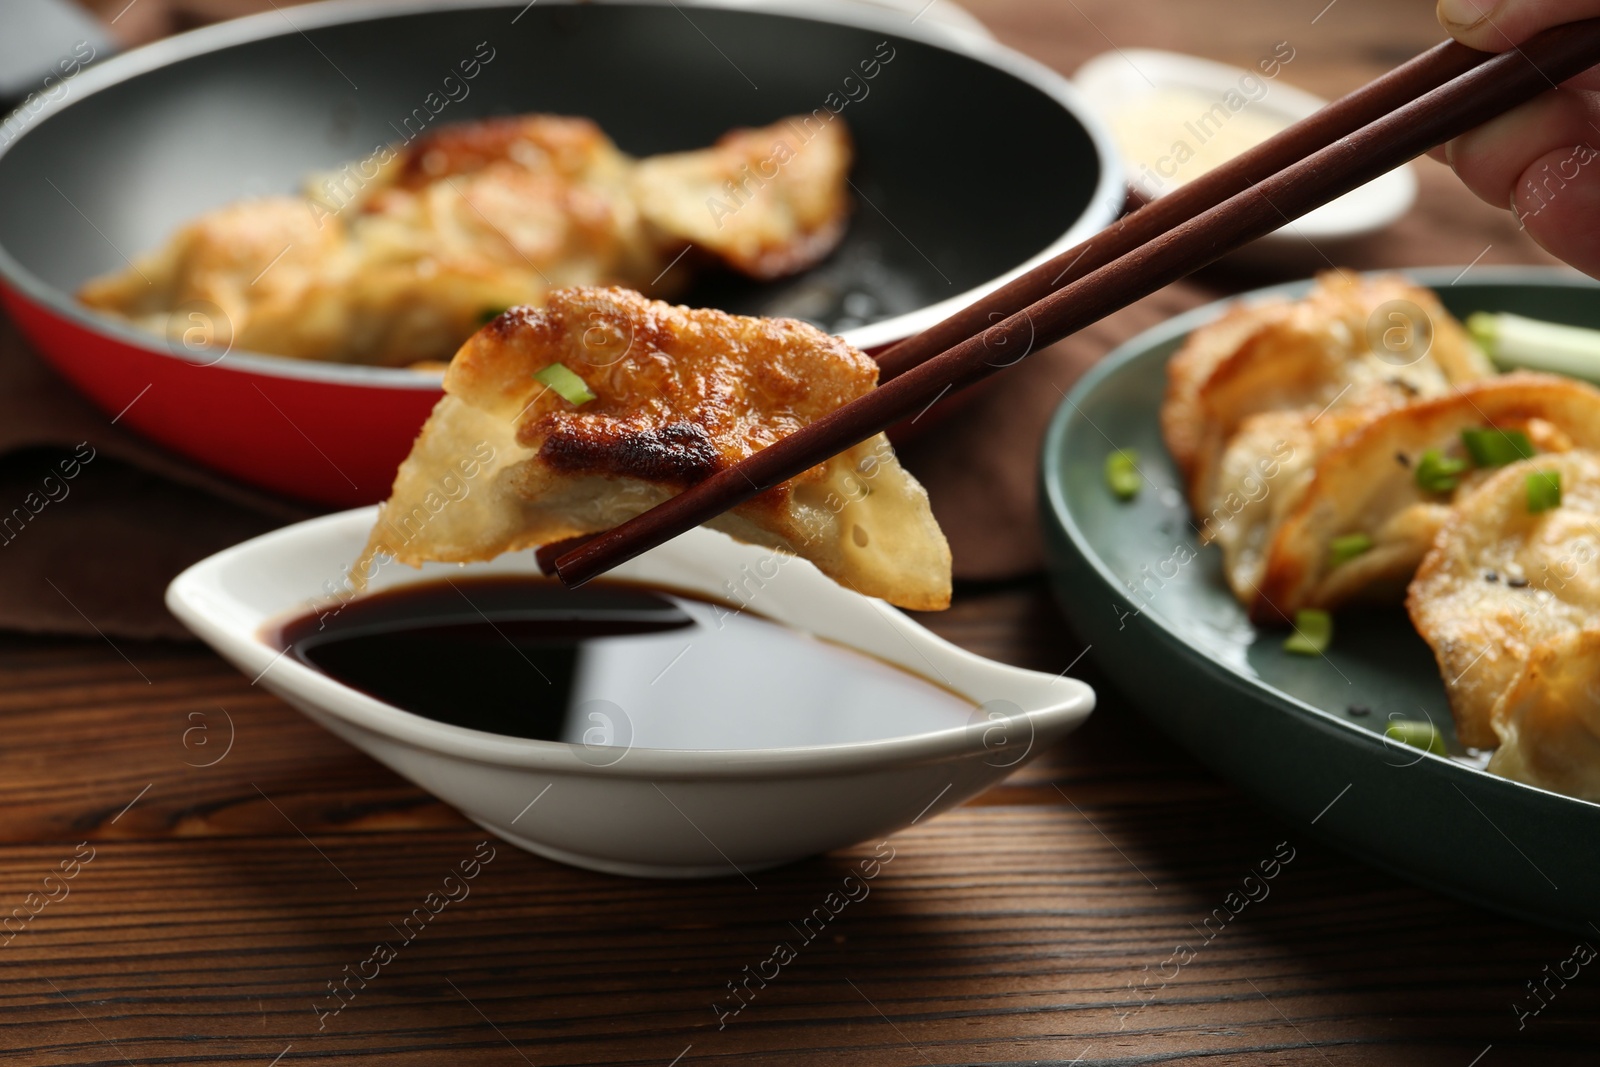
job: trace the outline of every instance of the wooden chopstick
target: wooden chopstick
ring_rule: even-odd
[[[1305,156],[952,347],[901,372],[893,380],[615,528],[560,553],[566,545],[542,548],[540,566],[573,587],[779,484],[926,407],[952,390],[963,388],[1173,282],[1425,152],[1530,99],[1600,62],[1600,18],[1549,28],[1512,50],[1492,57],[1358,129]]]
[[[1451,40],[1438,44],[1230,160],[1134,210],[1090,238],[1016,278],[926,330],[895,345],[879,355],[880,385],[983,331],[997,322],[1251,186],[1307,155],[1326,146],[1489,59],[1492,54],[1474,50]]]

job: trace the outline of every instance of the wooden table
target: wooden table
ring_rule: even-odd
[[[589,875],[501,846],[471,888],[321,1030],[314,1004],[485,837],[453,811],[325,733],[199,648],[0,636],[0,791],[0,914],[20,906],[38,913],[0,949],[0,1042],[15,1064],[284,1063],[684,1064],[1169,1063],[1482,1065],[1595,1062],[1600,1032],[1600,973],[1585,972],[1520,1030],[1512,1006],[1573,947],[1573,937],[1511,922],[1399,882],[1290,829],[1155,734],[1083,661],[1074,669],[1101,690],[1101,708],[1078,735],[973,803],[892,838],[894,857],[869,892],[723,1028],[713,1005],[829,893],[865,847],[742,880],[660,884]],[[1109,43],[1174,47],[1247,63],[1286,38],[1297,47],[1293,81],[1328,94],[1349,87],[1435,38],[1429,4],[1366,0],[1306,3],[991,0],[971,5],[1005,39],[1065,71]],[[952,611],[923,621],[956,642],[997,659],[1059,672],[1083,651],[1037,580],[960,590]],[[1351,265],[1541,258],[1511,227],[1429,165],[1420,208],[1389,238],[1340,252]],[[1180,969],[1167,961],[1254,865],[1287,847],[1296,856],[1257,903]],[[1237,271],[1211,276],[1222,287],[1251,280]]]

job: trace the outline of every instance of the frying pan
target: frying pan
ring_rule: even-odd
[[[722,132],[824,107],[839,108],[856,141],[855,208],[848,235],[834,256],[803,275],[773,284],[709,275],[681,298],[686,304],[810,319],[870,351],[908,336],[1017,273],[1092,234],[1114,218],[1124,195],[1111,142],[1059,75],[991,41],[913,23],[902,15],[829,0],[752,8],[654,3],[430,2],[336,2],[274,11],[171,38],[85,70],[25,123],[8,125],[0,157],[0,299],[21,330],[62,375],[117,420],[179,453],[249,483],[331,506],[380,500],[440,390],[438,377],[408,370],[305,362],[229,349],[212,308],[186,308],[168,339],[91,312],[71,296],[86,278],[121,268],[200,212],[241,198],[297,190],[308,173],[336,169],[429,126],[532,111],[589,116],[627,152],[640,155],[709,146]],[[859,66],[888,47],[893,57],[868,80]]]

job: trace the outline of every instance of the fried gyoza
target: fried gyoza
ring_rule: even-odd
[[[1373,414],[1424,397],[1443,395],[1453,386],[1488,375],[1492,368],[1465,332],[1430,293],[1396,276],[1365,277],[1330,271],[1319,276],[1313,290],[1302,300],[1241,309],[1194,334],[1169,364],[1169,389],[1162,416],[1166,441],[1189,481],[1191,505],[1197,513],[1211,512],[1220,497],[1233,490],[1221,477],[1229,449],[1235,434],[1249,417],[1265,412],[1300,411],[1308,422],[1337,413]]]
[[[621,284],[669,295],[687,280],[695,257],[679,258],[688,246],[758,278],[804,269],[830,252],[842,236],[848,209],[849,136],[840,120],[811,131],[799,119],[727,134],[712,148],[637,161],[621,152],[595,124],[586,119],[533,115],[449,126],[312,182],[305,197],[268,197],[209,211],[128,270],[87,283],[78,294],[86,305],[126,316],[157,332],[188,330],[187,308],[203,307],[234,347],[302,358],[396,365],[446,359],[485,319],[513,304],[541,304],[548,290],[570,285]],[[723,218],[711,205],[717,196],[737,203]]]
[[[1305,300],[1240,307],[1193,333],[1169,363],[1168,389],[1161,413],[1163,436],[1187,482],[1201,540],[1222,547],[1225,577],[1255,623],[1284,624],[1305,608],[1332,609],[1355,599],[1393,601],[1409,583],[1406,608],[1438,660],[1461,742],[1495,752],[1487,767],[1493,773],[1578,797],[1600,800],[1600,392],[1572,378],[1523,373],[1494,377],[1481,353],[1432,296],[1395,278],[1359,280],[1328,275]]]
[[[752,277],[769,279],[801,271],[824,258],[840,242],[851,206],[843,176],[848,173],[853,148],[843,123],[820,124],[808,115],[760,129],[729,131],[711,149],[650,157],[639,163],[633,193],[645,222],[666,234],[689,241]]]
[[[450,364],[442,398],[400,470],[355,575],[359,578],[385,556],[413,565],[432,560],[466,562],[610,528],[875,388],[877,364],[844,342],[799,321],[750,318],[667,305],[622,289],[565,289],[551,293],[545,309],[513,308],[472,337]],[[736,538],[803,556],[831,577],[860,591],[915,610],[947,607],[950,594],[950,553],[921,486],[904,471],[881,434],[728,512],[710,524]],[[579,377],[595,398],[577,404],[533,377],[556,363]],[[441,481],[467,459],[481,465],[469,494],[434,507]]]
[[[319,358],[345,344],[350,315],[340,286],[354,271],[358,260],[340,225],[320,225],[303,200],[275,197],[234,204],[209,212],[180,230],[158,253],[139,257],[129,270],[88,282],[78,297],[92,308],[116,312],[155,332],[171,332],[176,341],[196,327],[205,333],[204,342],[267,351],[302,358]]]
[[[1259,303],[1234,305],[1218,318],[1193,330],[1167,363],[1168,384],[1160,415],[1163,438],[1186,481],[1192,479],[1206,428],[1207,415],[1200,398],[1201,390],[1218,365],[1234,354],[1256,333],[1290,315],[1292,306],[1286,299],[1274,298]]]
[[[1532,458],[1504,467],[1458,501],[1455,514],[1438,535],[1411,584],[1406,604],[1414,624],[1436,653],[1461,741],[1477,748],[1493,747],[1500,739],[1501,706],[1526,669],[1550,675],[1551,664],[1536,667],[1531,657],[1546,641],[1576,634],[1600,621],[1600,479],[1600,453],[1586,450]],[[1548,511],[1529,512],[1528,475],[1549,470],[1560,475],[1561,503]],[[1531,678],[1514,700],[1521,714],[1536,701]],[[1546,730],[1553,715],[1537,713]],[[1600,436],[1598,426],[1588,436]]]
[[[1534,648],[1513,684],[1494,706],[1493,725],[1501,743],[1487,766],[1492,773],[1582,799],[1600,801],[1600,629],[1586,629],[1555,636]]]
[[[1337,443],[1318,452],[1270,540],[1253,616],[1262,622],[1281,622],[1303,607],[1333,608],[1353,599],[1397,600],[1451,512],[1452,500],[1489,475],[1484,471],[1465,471],[1453,492],[1433,492],[1419,484],[1415,470],[1424,453],[1436,451],[1446,458],[1463,457],[1462,431],[1487,428],[1524,432],[1540,452],[1564,452],[1576,447],[1600,449],[1600,390],[1574,380],[1541,374],[1513,374],[1468,384],[1454,394],[1388,411],[1339,436]],[[1362,534],[1371,545],[1352,558],[1337,562],[1331,549],[1334,538]]]
[[[1333,416],[1313,423],[1300,411],[1262,413],[1245,419],[1226,448],[1217,472],[1218,495],[1206,513],[1195,516],[1202,542],[1217,545],[1223,553],[1223,574],[1236,598],[1248,607],[1257,601],[1272,536],[1299,496],[1309,467],[1344,425]]]

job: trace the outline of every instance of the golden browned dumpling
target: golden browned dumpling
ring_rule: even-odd
[[[338,220],[321,225],[305,201],[285,196],[243,202],[210,212],[182,228],[159,252],[137,258],[131,269],[86,283],[79,298],[91,307],[114,311],[181,344],[191,329],[203,328],[206,343],[315,359],[344,344],[349,331],[342,288],[355,272],[356,257]]]
[[[1535,646],[1506,693],[1496,703],[1491,722],[1501,743],[1487,766],[1492,773],[1578,798],[1600,801],[1600,629],[1591,628],[1561,634]]]
[[[128,270],[84,285],[79,299],[155,330],[188,329],[186,318],[172,314],[197,303],[216,307],[234,348],[312,359],[395,365],[445,360],[487,318],[514,304],[541,304],[549,291],[562,286],[620,284],[669,296],[688,280],[697,257],[679,258],[688,243],[743,272],[765,278],[803,268],[829,253],[841,238],[848,210],[849,137],[837,118],[804,142],[801,120],[730,133],[713,147],[639,162],[620,151],[593,121],[532,114],[444,127],[405,146],[311,179],[304,198],[281,197],[243,202],[208,213]],[[729,200],[736,206],[724,214],[715,205]]]
[[[1263,412],[1298,411],[1307,422],[1342,413],[1374,414],[1422,398],[1443,395],[1454,386],[1489,375],[1492,368],[1462,328],[1429,293],[1396,276],[1367,277],[1327,271],[1302,301],[1241,311],[1236,319],[1224,319],[1180,350],[1169,368],[1169,392],[1163,419],[1169,444],[1189,479],[1191,504],[1197,512],[1208,512],[1233,487],[1219,481],[1224,454],[1245,419]]]
[[[1225,450],[1215,478],[1219,487],[1207,512],[1194,516],[1201,542],[1218,546],[1223,554],[1223,574],[1236,598],[1248,607],[1258,599],[1272,537],[1302,492],[1307,473],[1319,453],[1348,427],[1347,421],[1332,415],[1313,424],[1299,411],[1259,413],[1243,420]]]
[[[1305,300],[1240,307],[1192,335],[1169,363],[1161,430],[1188,484],[1198,537],[1222,548],[1224,577],[1257,624],[1283,625],[1303,609],[1332,609],[1356,599],[1392,603],[1405,588],[1410,617],[1437,657],[1462,743],[1495,751],[1487,767],[1496,774],[1578,797],[1600,800],[1600,389],[1570,378],[1526,372],[1494,377],[1484,357],[1431,295],[1398,279],[1323,275]]]
[[[541,114],[488,119],[445,126],[424,135],[397,151],[389,181],[382,187],[416,191],[444,177],[468,175],[508,163],[525,172],[596,185],[620,185],[626,181],[629,161],[595,123],[586,118]]]
[[[668,239],[677,238],[713,253],[742,272],[758,278],[772,278],[800,271],[823,259],[837,245],[844,231],[851,203],[843,176],[849,171],[853,150],[846,126],[835,118],[822,125],[813,116],[802,116],[761,128],[736,130],[724,135],[711,149],[650,157],[640,163],[634,178],[634,197],[645,220]]]
[[[1224,572],[1233,592],[1261,621],[1284,622],[1304,602],[1263,600],[1269,555],[1280,526],[1296,506],[1320,455],[1382,413],[1421,398],[1439,396],[1490,373],[1487,361],[1432,295],[1395,276],[1365,277],[1331,271],[1321,276],[1305,299],[1240,307],[1193,334],[1168,365],[1169,384],[1161,415],[1165,440],[1186,476],[1199,537],[1222,548]]]
[[[751,318],[672,306],[620,289],[565,289],[551,293],[546,309],[514,308],[480,331],[458,353],[445,377],[445,393],[398,474],[356,573],[358,578],[384,556],[414,565],[430,560],[471,561],[610,528],[873,389],[877,364],[842,341],[799,321]],[[903,470],[881,434],[727,513],[710,525],[741,539],[803,556],[832,578],[861,592],[918,610],[947,607],[950,594],[950,553],[921,486]],[[444,477],[468,459],[480,465],[471,493],[435,506]],[[559,389],[540,382],[555,366]]]
[[[346,287],[351,315],[341,359],[399,364],[445,357],[496,312],[514,304],[541,303],[550,288],[615,280],[644,287],[664,268],[638,225],[630,202],[623,196],[511,169],[489,168],[474,174],[435,183],[414,194],[381,196],[376,203],[382,209],[362,215],[354,226],[363,260]]]
[[[1430,451],[1442,459],[1467,463],[1461,433],[1486,428],[1523,432],[1540,452],[1563,452],[1575,447],[1600,449],[1600,390],[1574,380],[1541,374],[1513,374],[1469,384],[1453,394],[1388,411],[1366,422],[1318,454],[1303,478],[1303,485],[1271,537],[1252,617],[1263,622],[1281,622],[1303,607],[1331,609],[1353,599],[1397,601],[1446,519],[1457,496],[1490,475],[1485,469],[1462,470],[1451,489],[1440,491],[1425,486],[1417,471]],[[1342,554],[1334,550],[1336,538],[1360,538],[1360,551]]]
[[[1290,314],[1290,303],[1281,297],[1254,304],[1236,304],[1217,319],[1192,331],[1167,363],[1168,384],[1160,415],[1163,439],[1186,481],[1192,479],[1207,418],[1200,400],[1200,390],[1218,365],[1236,352],[1248,339],[1271,323],[1282,320]]]
[[[1458,501],[1455,514],[1440,532],[1411,583],[1406,605],[1413,621],[1438,658],[1461,741],[1485,749],[1498,743],[1496,707],[1543,643],[1600,624],[1600,455],[1591,439],[1583,451],[1539,456],[1504,467]],[[1542,511],[1529,510],[1528,476],[1538,472],[1555,472],[1560,482],[1560,506]],[[1525,711],[1530,699],[1526,691],[1515,699]],[[1597,426],[1587,436],[1600,436]]]

